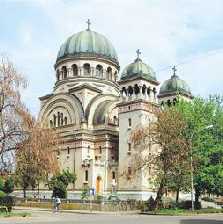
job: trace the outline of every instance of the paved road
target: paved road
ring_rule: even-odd
[[[202,215],[190,217],[186,217],[160,216],[136,215],[131,214],[126,215],[104,214],[82,214],[66,213],[52,214],[51,212],[43,211],[32,211],[32,217],[22,218],[0,218],[0,224],[59,224],[116,224],[223,224],[223,215]]]

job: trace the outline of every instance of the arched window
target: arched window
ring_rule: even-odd
[[[66,77],[67,79],[67,67],[65,66],[62,67],[62,72],[64,80]]]
[[[58,126],[60,126],[60,112],[57,113]]]
[[[168,99],[167,104],[170,108],[171,104],[171,101],[169,100]]]
[[[177,99],[175,97],[173,100],[173,105],[175,106],[177,102]]]
[[[53,126],[53,122],[54,121],[50,120],[50,128],[54,127]]]
[[[96,77],[101,78],[103,78],[103,67],[101,65],[97,65],[96,68]]]
[[[73,64],[72,67],[73,76],[77,76],[78,74],[78,68],[76,64]]]
[[[157,92],[155,86],[153,89],[154,96],[155,96]]]
[[[91,69],[90,68],[90,64],[86,63],[86,65],[85,63],[83,67],[84,69],[84,75],[86,76],[90,76]]]
[[[138,85],[136,84],[135,83],[134,90],[134,91],[136,95],[139,94],[140,90]]]
[[[127,95],[127,91],[125,87],[123,87],[121,92],[123,93],[121,94],[126,96]]]
[[[67,117],[64,117],[64,125],[67,125]]]
[[[116,178],[115,171],[112,171],[112,179],[115,180]]]
[[[145,95],[146,91],[146,85],[143,85],[142,90],[142,94]]]
[[[115,115],[113,118],[113,123],[117,125],[118,125],[118,119]]]
[[[64,123],[63,117],[63,113],[60,114],[60,121],[61,119],[60,123],[62,127],[63,125],[63,121]]]
[[[118,77],[117,74],[117,70],[114,74],[114,79],[116,83]]]
[[[60,71],[58,70],[56,72],[56,76],[58,82],[60,79]]]
[[[107,78],[108,80],[112,80],[112,69],[113,68],[109,67],[107,69]]]
[[[53,118],[53,126],[56,127],[56,115],[54,113]]]
[[[147,89],[147,93],[149,96],[151,92],[151,88],[149,86]]]
[[[133,89],[130,85],[128,88],[128,94],[130,97],[133,93]]]

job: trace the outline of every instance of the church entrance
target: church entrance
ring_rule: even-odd
[[[98,176],[96,180],[96,193],[98,193],[96,194],[101,193],[102,190],[101,186],[102,184],[102,180],[100,176]]]

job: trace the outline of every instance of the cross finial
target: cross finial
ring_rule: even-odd
[[[139,49],[138,48],[136,52],[137,54],[137,58],[138,60],[141,53]]]
[[[177,71],[175,64],[172,68],[173,74],[174,77],[176,75],[176,71]]]
[[[87,30],[90,30],[90,27],[91,23],[89,18],[86,23],[87,23],[88,27]]]

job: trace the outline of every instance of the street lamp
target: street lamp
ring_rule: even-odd
[[[195,132],[193,132],[190,139],[191,140],[190,155],[190,161],[191,177],[191,201],[192,211],[194,211],[194,181],[193,166],[193,153],[192,146],[192,142]],[[200,130],[198,131],[200,132],[204,130],[205,130],[209,129],[213,127],[213,125],[209,125]]]

